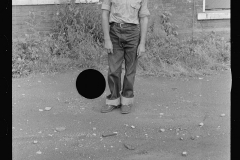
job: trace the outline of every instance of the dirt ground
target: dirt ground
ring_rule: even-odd
[[[13,160],[230,160],[230,110],[231,74],[229,70],[219,74],[206,77],[173,79],[165,78],[136,77],[135,86],[135,105],[131,114],[124,115],[120,114],[120,110],[117,109],[109,113],[100,113],[101,106],[104,105],[105,97],[109,92],[108,87],[101,97],[93,100],[89,100],[82,97],[78,94],[75,85],[75,81],[80,71],[73,71],[63,74],[45,75],[43,74],[26,78],[17,79],[13,79],[13,106],[13,129]],[[106,72],[102,73],[106,76]]]

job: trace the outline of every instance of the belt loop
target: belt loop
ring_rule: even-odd
[[[123,27],[121,25],[124,23],[120,23],[120,29],[121,28]]]

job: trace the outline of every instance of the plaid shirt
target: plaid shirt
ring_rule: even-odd
[[[139,17],[143,17],[151,15],[150,14],[150,13],[147,6],[148,0],[103,0],[102,7],[103,10],[107,10],[110,11],[110,15],[109,22],[124,23],[128,23],[139,24]]]

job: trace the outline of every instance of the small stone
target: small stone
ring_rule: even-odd
[[[181,140],[183,140],[183,137],[178,138]]]
[[[131,128],[135,129],[134,128],[136,127],[132,125]]]
[[[222,114],[219,116],[223,117],[227,115],[226,114]]]
[[[158,130],[161,132],[165,132],[165,129],[161,128],[163,129]]]
[[[113,132],[113,133],[102,134],[102,137],[106,137],[113,136],[117,135],[117,132]]]
[[[187,156],[188,153],[185,151],[183,153],[182,151],[182,156]]]
[[[200,125],[199,126],[201,127],[205,124],[202,122],[198,124]]]
[[[129,150],[135,150],[135,147],[133,145],[124,143],[124,145],[123,143],[124,147],[128,149]]]
[[[163,117],[164,113],[159,113],[161,117],[162,115]]]
[[[39,142],[36,140],[34,140],[33,143],[36,144]]]
[[[44,109],[39,109],[40,112],[44,111],[42,110]]]
[[[56,131],[60,132],[66,130],[66,128],[64,127],[58,127],[57,126]]]
[[[199,79],[204,79],[201,77],[199,77]]]
[[[196,138],[197,138],[201,137],[197,135]]]
[[[45,107],[45,110],[48,111],[52,109],[52,107]]]
[[[42,154],[42,152],[40,150],[35,153],[37,154]]]
[[[190,137],[191,140],[195,140],[195,137],[193,136]]]
[[[17,87],[21,87],[19,84]]]

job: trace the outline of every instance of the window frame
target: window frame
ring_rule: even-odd
[[[230,14],[230,9],[222,10],[217,10],[207,11],[205,10],[206,0],[203,0],[203,11],[199,13],[198,12],[197,19],[200,20],[209,20],[224,19],[230,19],[231,15]]]

